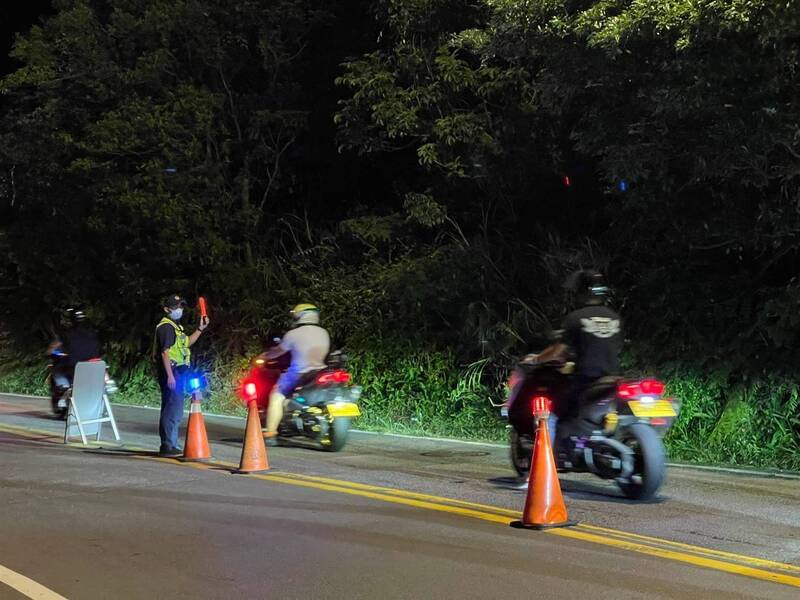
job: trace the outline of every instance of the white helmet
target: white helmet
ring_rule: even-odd
[[[315,305],[309,304],[298,304],[291,310],[291,315],[295,326],[304,325],[319,325],[320,321],[319,309]]]

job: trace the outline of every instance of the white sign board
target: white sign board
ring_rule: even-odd
[[[99,440],[103,422],[107,422],[111,424],[116,440],[120,439],[108,399],[105,393],[106,362],[101,361],[80,362],[76,365],[65,431],[65,443],[71,437],[81,436],[82,443],[87,444],[87,436],[94,436]]]

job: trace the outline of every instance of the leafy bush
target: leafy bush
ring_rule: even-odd
[[[47,370],[43,363],[38,365],[34,364],[18,362],[4,363],[0,369],[0,391],[8,393],[38,395],[43,395],[48,393],[46,384]]]
[[[410,342],[377,338],[368,345],[350,353],[351,361],[349,366],[355,381],[363,387],[362,406],[364,414],[358,421],[358,427],[379,430],[476,439],[496,440],[503,438],[504,428],[497,411],[490,405],[491,390],[481,383],[481,377],[485,362],[474,364],[465,370],[460,367],[449,350],[422,349]]]
[[[669,392],[683,401],[681,415],[665,440],[672,458],[692,462],[754,466],[795,470],[800,469],[800,390],[797,383],[785,377],[769,376],[736,386],[729,386],[711,376],[686,373],[670,377]]]
[[[363,388],[362,403],[363,416],[357,419],[355,426],[367,430],[504,442],[506,438],[504,423],[491,403],[502,399],[502,386],[490,387],[485,381],[503,381],[503,375],[486,359],[465,366],[459,363],[451,350],[426,348],[410,340],[377,335],[353,344],[349,350],[349,368],[355,382]],[[668,393],[682,400],[680,416],[665,440],[671,458],[685,462],[727,465],[743,465],[777,469],[800,470],[800,385],[786,377],[770,376],[732,387],[722,377],[683,371],[668,375]],[[204,406],[206,412],[240,415],[246,414],[237,395],[237,385],[248,366],[248,356],[228,356],[206,363],[210,388]],[[126,370],[115,367],[113,360],[110,368],[121,387],[114,401],[131,405],[160,406],[159,391],[148,362],[141,362]],[[0,392],[46,395],[46,367],[35,357],[10,359],[7,355],[0,370]]]

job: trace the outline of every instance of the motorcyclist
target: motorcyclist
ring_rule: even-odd
[[[555,440],[558,417],[570,414],[576,407],[581,394],[594,382],[600,378],[619,374],[619,357],[623,344],[622,323],[620,315],[606,305],[609,292],[601,273],[591,270],[583,270],[575,273],[568,279],[565,287],[575,293],[581,306],[567,315],[562,326],[561,339],[538,354],[527,355],[523,362],[533,364],[553,361],[558,362],[574,361],[575,366],[569,387],[554,398],[555,404],[550,416],[549,429],[551,435]],[[509,402],[509,415],[520,410],[520,406],[514,411],[515,398],[523,395],[518,389]]]
[[[65,311],[65,320],[68,328],[61,339],[57,339],[51,343],[47,354],[58,358],[54,367],[53,379],[57,387],[67,387],[72,384],[76,363],[99,357],[100,353],[100,343],[97,333],[89,323],[85,312],[80,309],[70,308]]]
[[[325,361],[330,351],[330,335],[321,325],[319,309],[313,304],[298,304],[291,312],[293,326],[284,336],[278,345],[266,353],[269,358],[273,359],[290,352],[290,365],[286,371],[281,374],[270,394],[264,436],[269,444],[274,444],[278,428],[288,401],[287,398],[308,374],[325,368]]]

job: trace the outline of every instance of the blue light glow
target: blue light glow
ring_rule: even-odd
[[[198,378],[191,378],[189,384],[190,382],[190,387],[192,390],[196,390],[200,388],[201,386],[201,380]]]

